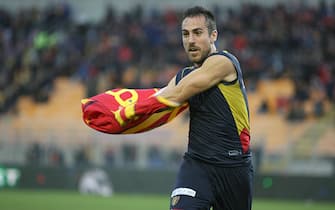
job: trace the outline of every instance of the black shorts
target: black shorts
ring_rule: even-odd
[[[209,210],[212,206],[214,210],[251,210],[252,200],[253,176],[253,169],[251,164],[247,166],[237,167],[219,167],[194,160],[189,158],[185,158],[179,170],[175,187],[171,195],[170,210]]]

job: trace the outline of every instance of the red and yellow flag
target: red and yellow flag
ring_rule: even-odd
[[[160,89],[113,89],[89,98],[82,100],[83,121],[90,127],[98,131],[111,134],[131,134],[144,132],[156,128],[169,122],[182,112],[188,107],[188,104],[158,112],[148,115],[141,115],[130,121],[124,122],[119,121],[123,119],[120,116],[120,110],[125,107],[131,104],[143,101],[157,92]]]

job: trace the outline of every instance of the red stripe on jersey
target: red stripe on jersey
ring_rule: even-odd
[[[250,135],[248,129],[244,128],[241,133],[240,136],[240,140],[242,147],[243,153],[245,153],[249,150],[250,142]]]

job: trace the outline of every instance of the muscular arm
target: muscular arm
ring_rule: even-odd
[[[229,82],[235,80],[237,76],[235,69],[231,61],[227,57],[218,55],[214,55],[206,59],[201,67],[193,71],[179,82],[178,85],[175,85],[175,78],[172,79],[160,95],[168,100],[173,101],[178,103],[182,103],[186,101],[191,97],[196,94],[204,91],[214,86],[220,82],[225,81]]]
[[[136,116],[147,115],[167,109],[179,106],[188,100],[192,96],[208,89],[223,81],[227,81],[227,82],[235,80],[237,76],[232,62],[224,56],[215,55],[206,59],[206,60],[201,67],[193,71],[185,77],[176,86],[175,83],[176,77],[174,77],[164,89],[146,100],[129,105],[120,109],[119,113],[116,117],[121,126],[123,126],[130,120],[134,119]]]

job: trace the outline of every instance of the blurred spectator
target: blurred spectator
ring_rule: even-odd
[[[180,44],[178,19],[182,11],[169,9],[144,11],[142,7],[138,5],[119,15],[112,6],[108,7],[104,18],[100,22],[94,23],[84,22],[76,23],[72,20],[73,16],[71,7],[67,4],[55,4],[41,10],[35,8],[23,9],[16,13],[11,13],[4,10],[0,10],[0,62],[2,66],[0,70],[0,113],[11,109],[20,95],[28,94],[33,96],[36,101],[46,102],[52,89],[53,80],[59,76],[74,76],[83,81],[87,88],[87,96],[91,96],[110,88],[123,87],[134,88],[159,86],[169,80],[185,63],[185,54]],[[301,4],[291,8],[279,3],[271,8],[251,3],[243,3],[240,10],[225,8],[215,5],[214,10],[218,15],[218,30],[226,35],[224,40],[218,40],[219,47],[232,51],[238,56],[242,66],[246,66],[244,74],[246,78],[246,83],[253,86],[261,78],[277,78],[289,74],[292,80],[301,82],[306,87],[297,86],[297,97],[309,98],[308,88],[311,84],[311,78],[319,77],[328,99],[334,101],[334,80],[335,65],[332,59],[335,55],[335,41],[333,29],[335,25],[335,14],[326,1],[321,1],[317,8]]]
[[[110,167],[114,166],[115,162],[115,156],[113,147],[110,146],[110,148],[109,146],[105,152],[104,156],[105,160],[105,166]]]
[[[150,146],[149,148],[148,155],[148,159],[149,167],[158,168],[156,167],[161,167],[165,164],[164,163],[161,152],[159,148],[160,147],[154,146]]]
[[[27,155],[26,153],[28,164],[30,164],[34,166],[38,166],[42,165],[43,159],[43,150],[40,144],[38,143],[33,143],[27,151]]]
[[[293,98],[291,102],[291,106],[289,107],[287,119],[290,121],[301,121],[305,119],[306,117],[306,115],[305,110],[304,110],[302,101],[295,98]]]
[[[82,146],[76,151],[75,156],[75,162],[76,166],[81,167],[86,167],[90,165],[91,164],[90,160],[89,151],[90,153],[89,149],[90,150],[89,146]]]
[[[132,166],[135,165],[135,161],[137,157],[137,147],[135,145],[129,144],[123,144],[122,146],[122,150],[124,165],[128,166]]]
[[[47,154],[48,152],[48,165],[51,166],[56,167],[60,167],[64,166],[64,159],[62,151],[55,146],[50,146],[48,149]]]

